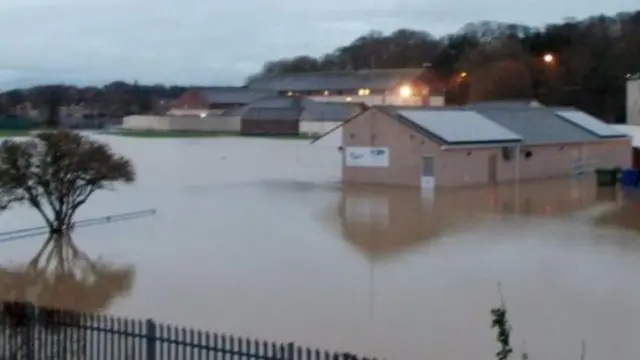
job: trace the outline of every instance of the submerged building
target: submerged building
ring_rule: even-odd
[[[457,107],[418,107],[374,106],[344,123],[342,128],[343,182],[348,183],[398,185],[431,188],[504,183],[514,181],[569,176],[592,172],[596,167],[631,166],[631,141],[626,134],[583,112],[572,108],[549,108],[521,103],[489,103]]]

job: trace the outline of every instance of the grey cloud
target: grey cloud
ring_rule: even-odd
[[[319,55],[349,42],[371,28],[389,32],[401,27],[423,29],[439,35],[455,30],[467,22],[487,19],[540,24],[546,19],[556,21],[568,15],[583,16],[599,12],[610,12],[635,8],[637,0],[613,0],[603,3],[590,3],[588,7],[580,0],[569,0],[559,3],[548,0],[527,0],[515,3],[502,0],[494,0],[489,3],[475,0],[446,1],[402,0],[326,0],[320,1],[256,0],[213,1],[209,0],[1,0],[0,7],[0,87],[22,81],[62,81],[90,83],[119,79],[153,82],[210,84],[217,83],[238,83],[268,60],[302,54]]]

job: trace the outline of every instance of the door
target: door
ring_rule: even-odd
[[[584,155],[582,151],[582,148],[578,149],[576,149],[572,150],[572,156],[573,160],[572,165],[572,172],[574,176],[580,176],[583,174],[585,170],[585,166]]]
[[[423,156],[422,160],[421,175],[421,181],[420,183],[422,188],[435,188],[435,177],[434,156]]]
[[[497,182],[497,155],[495,154],[491,154],[488,160],[488,180],[490,184],[496,184]]]

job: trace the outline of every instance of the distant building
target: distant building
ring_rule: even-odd
[[[36,120],[40,120],[42,116],[41,112],[36,108],[29,102],[26,102],[19,105],[14,108],[13,113],[17,116]]]
[[[631,163],[631,144],[628,135],[574,108],[548,108],[523,104],[478,104],[461,107],[408,107],[374,106],[343,124],[343,182],[411,186],[426,188],[493,184],[524,180],[569,176],[592,172],[596,167],[628,167]]]
[[[248,82],[247,87],[251,89],[277,91],[279,95],[292,96],[304,96],[316,101],[327,102],[356,102],[371,105],[424,106],[443,106],[445,85],[435,76],[432,70],[424,68],[392,69],[345,71],[306,73],[286,74],[261,77]]]
[[[299,135],[299,128],[300,116],[303,110],[302,107],[274,108],[275,107],[253,107],[245,112],[241,118],[241,134],[246,135]]]
[[[153,99],[152,107],[151,112],[152,114],[161,115],[167,114],[173,107],[174,105],[174,100],[166,98],[161,98],[159,99]]]
[[[640,74],[635,74],[637,75],[630,76],[627,81],[626,92],[627,92],[626,105],[627,113],[626,111],[627,124],[640,125]]]
[[[340,146],[342,137],[342,128],[338,127],[344,122],[365,110],[367,106],[361,103],[318,102],[311,100],[307,100],[303,102],[304,106],[304,111],[301,117],[300,130],[302,134],[319,137],[331,130],[336,129],[333,133],[323,138],[322,142],[329,145]]]
[[[75,105],[63,106],[59,107],[59,116],[62,118],[75,118],[79,119],[96,117],[98,113],[98,110],[84,104],[73,104]]]
[[[331,136],[326,138],[322,143],[329,144],[340,145],[342,132],[339,126],[345,121],[359,113],[365,109],[365,105],[359,103],[345,102],[340,103],[336,102],[319,102],[303,97],[274,96],[258,100],[240,108],[230,110],[223,113],[226,116],[241,116],[245,120],[247,116],[252,117],[258,116],[255,114],[263,114],[260,116],[273,116],[273,114],[297,114],[298,120],[298,133],[313,136],[319,136],[335,128],[337,129]],[[267,124],[263,121],[260,126]],[[266,109],[278,109],[276,110],[264,110]]]
[[[267,90],[257,90],[240,87],[211,87],[207,88],[199,88],[188,90],[175,101],[167,114],[177,116],[197,116],[218,115],[228,110],[241,107],[263,98],[276,95],[278,92]]]

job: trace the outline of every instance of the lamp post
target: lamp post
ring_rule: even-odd
[[[556,59],[555,60],[555,56],[551,53],[545,53],[542,57],[542,61],[543,59],[544,63],[549,65],[554,63]]]

